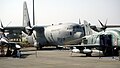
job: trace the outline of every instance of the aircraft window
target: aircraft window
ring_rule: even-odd
[[[72,32],[70,32],[70,35],[72,35]]]
[[[74,30],[80,29],[80,26],[73,26],[73,30],[76,31]]]
[[[81,28],[78,26],[76,26],[76,28]]]
[[[72,28],[80,28],[80,26],[75,26]]]

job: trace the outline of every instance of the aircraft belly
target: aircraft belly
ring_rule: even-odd
[[[82,38],[81,40],[81,38],[76,39],[71,38],[67,39],[64,43],[66,45],[77,44],[81,43]]]

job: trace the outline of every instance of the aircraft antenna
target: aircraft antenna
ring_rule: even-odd
[[[81,24],[80,17],[79,19],[79,24]]]
[[[35,18],[34,7],[34,0],[33,1],[33,25],[35,25]]]

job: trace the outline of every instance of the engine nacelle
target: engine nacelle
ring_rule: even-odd
[[[92,53],[92,50],[88,49],[84,49],[83,52],[83,53],[87,54],[88,53]]]
[[[103,52],[99,50],[92,50],[93,53],[101,53],[102,55]]]
[[[87,54],[94,53],[98,54],[96,53],[103,54],[103,52],[99,50],[95,50],[85,49],[84,48],[83,53]]]
[[[80,53],[80,50],[78,49],[73,49],[72,52],[75,53]]]

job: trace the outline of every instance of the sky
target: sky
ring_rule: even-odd
[[[103,23],[104,24],[107,18],[108,20],[107,24],[120,24],[120,0],[34,0],[35,4],[35,24],[39,26],[43,25],[47,25],[63,23],[78,23],[80,17],[81,22],[83,23],[84,19],[93,25],[101,26],[100,25],[97,19],[100,19]],[[0,19],[5,27],[8,26],[22,26],[23,20],[23,2],[26,1],[27,3],[28,11],[30,15],[31,25],[32,23],[32,4],[33,0],[0,0]],[[9,25],[7,24],[10,23]]]

